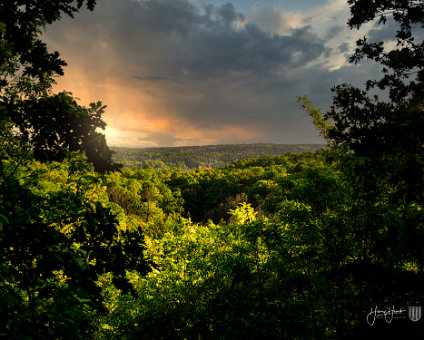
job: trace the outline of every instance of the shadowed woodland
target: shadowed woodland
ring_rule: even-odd
[[[424,333],[424,321],[413,322],[406,316],[388,323],[378,318],[372,327],[366,321],[371,308],[405,310],[410,306],[424,306],[424,218],[423,201],[424,61],[422,36],[424,5],[421,1],[347,0],[351,13],[348,26],[355,29],[372,20],[384,28],[388,17],[398,25],[395,48],[387,51],[383,42],[369,42],[366,37],[358,41],[351,63],[370,60],[381,65],[381,79],[369,79],[362,90],[347,84],[335,86],[332,107],[323,113],[304,96],[297,98],[329,145],[324,150],[240,160],[212,170],[184,170],[168,167],[156,171],[146,163],[139,169],[123,169],[112,160],[112,153],[99,129],[106,128],[101,116],[106,107],[97,101],[84,108],[70,92],[55,93],[52,89],[55,77],[62,76],[65,63],[57,52],[50,53],[39,36],[44,28],[63,17],[77,15],[81,8],[95,9],[95,0],[9,0],[0,3],[0,339],[314,339],[421,338]]]

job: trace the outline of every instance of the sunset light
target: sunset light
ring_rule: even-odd
[[[207,5],[207,1],[191,0],[166,1],[104,0],[99,2],[94,13],[85,10],[73,19],[65,18],[48,27],[43,35],[50,49],[59,50],[68,65],[56,88],[70,91],[84,103],[100,100],[108,106],[103,118],[108,123],[107,138],[110,145],[155,146],[197,145],[244,142],[305,143],[323,143],[306,113],[301,111],[295,97],[309,93],[317,106],[327,109],[331,95],[330,89],[339,79],[348,77],[355,82],[361,82],[364,77],[378,69],[367,66],[357,70],[347,62],[348,55],[354,48],[354,38],[366,31],[366,27],[359,32],[349,30],[346,26],[348,8],[343,0],[313,1],[237,1],[229,3],[218,1]]]

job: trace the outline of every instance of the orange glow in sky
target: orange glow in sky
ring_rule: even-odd
[[[349,78],[354,84],[369,78],[374,70],[367,67],[355,68],[346,62],[348,52],[354,48],[355,39],[345,23],[348,16],[348,6],[344,0],[306,0],[298,7],[294,1],[284,7],[284,1],[236,1],[229,3],[222,1],[184,0],[101,0],[92,13],[84,9],[72,19],[64,18],[46,29],[43,38],[51,51],[58,51],[67,64],[64,76],[59,79],[55,90],[70,90],[84,105],[100,100],[108,107],[102,118],[108,125],[105,131],[108,145],[141,147],[244,143],[323,143],[307,114],[298,107],[296,96],[307,94],[317,107],[327,108],[331,100],[331,87],[341,80]]]

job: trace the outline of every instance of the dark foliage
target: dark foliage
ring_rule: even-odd
[[[41,1],[21,1],[2,1],[0,5],[0,35],[1,39],[0,50],[0,119],[11,123],[18,128],[23,137],[28,141],[36,159],[43,161],[49,160],[61,160],[70,152],[85,152],[97,171],[103,172],[117,169],[119,166],[113,163],[111,158],[112,154],[107,145],[104,136],[97,132],[97,128],[105,129],[105,123],[100,119],[105,107],[100,102],[91,104],[87,109],[79,105],[68,91],[52,95],[50,91],[54,76],[63,75],[62,67],[67,64],[59,58],[58,52],[49,53],[46,45],[38,38],[42,28],[60,19],[62,15],[73,16],[81,7],[85,1],[81,0],[76,3],[71,0]],[[93,9],[96,1],[90,0],[86,2],[87,9]]]

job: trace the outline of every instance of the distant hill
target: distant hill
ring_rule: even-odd
[[[268,155],[282,155],[288,153],[313,152],[325,148],[325,144],[238,144],[218,145],[196,146],[172,147],[148,148],[140,148],[110,147],[115,152],[113,160],[129,168],[141,168],[147,164],[156,169],[196,169],[200,167],[208,167],[208,164],[214,168],[222,167],[236,161],[253,158],[257,158]]]

